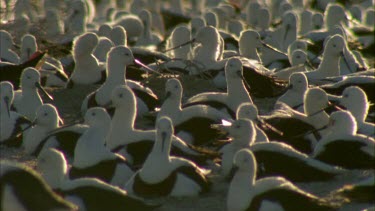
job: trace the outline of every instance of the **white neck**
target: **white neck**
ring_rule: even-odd
[[[113,149],[121,145],[132,142],[126,137],[131,137],[133,134],[135,118],[136,118],[136,112],[133,105],[128,108],[120,107],[116,108],[114,115],[112,118],[111,126],[110,131],[108,135],[106,144],[109,149]]]
[[[153,150],[152,151],[148,156],[140,172],[140,175],[142,179],[150,183],[156,183],[161,181],[167,177],[170,172],[169,170],[170,164],[170,160],[169,153],[166,153],[166,151],[162,152],[160,150],[160,146],[159,148],[155,150],[156,146],[154,146]],[[155,141],[155,145],[158,143],[156,142]],[[165,169],[160,169],[163,168]]]
[[[85,132],[79,139],[75,148],[73,166],[79,167],[84,168],[82,167],[87,167],[97,163],[104,159],[110,159],[116,156],[110,152],[104,145],[105,143],[105,139],[110,128],[110,124],[103,124],[100,126],[92,126],[88,129]]]
[[[181,106],[181,96],[173,96],[173,98],[170,97],[164,101],[162,105],[158,114],[157,119],[158,119],[164,116],[168,116],[169,117],[173,120],[175,120],[181,112],[182,111]]]
[[[246,199],[250,200],[250,191],[253,189],[255,181],[254,174],[252,171],[239,171],[241,170],[237,171],[232,180],[230,184],[229,191],[228,190],[227,204],[228,208],[234,209],[237,210],[245,210],[248,206],[249,201],[246,201]]]
[[[339,62],[340,58],[341,57],[330,54],[325,54],[323,57],[323,59],[317,70],[323,74],[327,77],[334,76],[338,76],[340,75]]]

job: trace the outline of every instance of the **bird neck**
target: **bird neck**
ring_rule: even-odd
[[[123,137],[126,137],[133,133],[134,129],[134,124],[136,116],[136,109],[133,105],[128,108],[124,107],[117,107],[111,122],[111,127],[106,140],[106,144],[109,149],[113,149],[119,146],[130,142],[126,142],[130,139]]]
[[[246,46],[240,47],[240,52],[242,57],[243,56],[249,59],[253,59],[259,61],[260,61],[260,59],[259,54],[258,54],[255,46],[249,45],[251,46],[247,45]]]
[[[116,61],[113,61],[109,60],[107,69],[108,75],[108,80],[115,82],[124,82],[126,78],[125,79],[126,70],[126,66],[120,64]]]
[[[98,70],[99,65],[98,60],[92,55],[94,54],[85,54],[85,53],[81,55],[75,55],[75,59],[74,57],[76,67],[74,71],[78,71],[76,70],[87,72],[94,71]]]
[[[181,106],[181,96],[174,96],[173,98],[169,97],[169,98],[165,100],[158,114],[158,119],[163,116],[168,116],[172,118],[172,119],[178,114],[182,111]]]
[[[330,76],[339,76],[340,74],[339,63],[340,57],[332,54],[330,53],[324,53],[322,61],[318,68],[318,71],[320,71],[326,75],[327,77]],[[321,70],[322,69],[324,70]]]

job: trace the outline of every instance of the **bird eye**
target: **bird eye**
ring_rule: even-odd
[[[30,76],[26,76],[27,79],[31,79],[31,77]]]
[[[333,47],[337,47],[337,45],[335,44],[333,44]]]
[[[178,89],[178,85],[175,85],[175,89]]]
[[[348,94],[344,94],[343,97],[346,98],[350,96]]]
[[[296,56],[297,60],[298,59],[302,58],[300,56]]]
[[[92,116],[95,116],[97,114],[94,112],[93,111]]]
[[[45,111],[44,116],[48,116],[48,113],[46,112]]]
[[[236,125],[235,128],[238,129],[240,128],[240,125]]]
[[[117,96],[120,98],[124,97],[123,96],[123,94],[121,93]]]
[[[125,56],[129,56],[129,53],[125,53]]]

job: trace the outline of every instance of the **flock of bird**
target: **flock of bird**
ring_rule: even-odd
[[[373,1],[295,0],[201,0],[182,1],[140,0],[79,0],[57,1],[10,0],[2,2],[0,41],[0,86],[1,108],[0,142],[2,150],[17,148],[36,159],[36,170],[17,162],[1,158],[0,184],[1,210],[147,210],[160,209],[169,197],[183,198],[209,194],[217,183],[226,184],[226,211],[255,210],[338,210],[347,204],[360,203],[374,207],[375,129],[375,112],[371,104],[375,99],[374,52],[374,31],[375,13]],[[67,122],[61,118],[51,90],[77,90],[86,85],[99,87],[84,98],[81,105],[79,118]],[[299,187],[299,183],[331,182],[351,171],[363,171],[371,175],[364,180],[333,191],[328,196],[317,196]],[[199,94],[187,97],[185,93],[188,88],[180,78],[186,77],[214,85],[218,91],[201,90]],[[163,97],[149,86],[151,80],[165,81]],[[272,110],[256,106],[257,102],[270,98],[276,100]]]

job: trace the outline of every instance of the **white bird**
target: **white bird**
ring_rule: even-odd
[[[358,129],[357,133],[369,136],[374,138],[375,136],[375,124],[371,123],[365,121],[367,116],[370,105],[369,104],[366,93],[363,90],[356,86],[352,86],[345,89],[342,94],[342,97],[338,100],[340,105],[344,106],[348,111],[350,111],[353,116],[356,120]]]
[[[113,185],[120,186],[124,185],[130,178],[133,174],[133,171],[126,159],[118,154],[113,153],[105,147],[105,140],[111,127],[111,119],[107,112],[103,108],[95,107],[90,109],[86,112],[85,119],[85,124],[89,124],[89,127],[82,135],[77,142],[74,153],[74,159],[69,174],[69,178],[72,179],[84,177],[95,177]]]
[[[62,210],[66,211],[71,210],[78,210],[75,205],[65,200],[60,196],[53,192],[51,188],[36,171],[25,165],[19,163],[2,160],[0,162],[0,178],[2,186],[1,193],[1,204],[2,210]],[[27,185],[23,184],[24,181]]]
[[[262,123],[261,121],[258,117],[258,110],[255,104],[247,103],[242,103],[239,107],[236,114],[236,119],[247,119],[252,121],[256,124],[254,124],[254,129],[255,127],[256,133],[255,142],[269,142],[269,140],[267,136],[263,130],[257,125],[259,123],[263,124]]]
[[[10,33],[4,30],[1,30],[0,33],[0,40],[1,44],[0,53],[0,61],[3,62],[7,62],[17,64],[20,62],[20,58],[19,57],[11,48],[15,45],[13,41],[12,37]]]
[[[118,26],[113,27],[110,32],[109,34],[109,38],[110,38],[114,45],[115,46],[120,46],[118,45],[127,46],[127,34],[125,28],[120,25],[116,25]]]
[[[200,104],[207,105],[211,106],[220,110],[225,109],[228,113],[234,117],[234,115],[241,103],[254,103],[245,87],[243,79],[243,71],[242,64],[241,60],[236,58],[232,58],[227,61],[225,68],[225,74],[227,82],[227,93],[212,92],[208,92],[199,94],[192,97],[188,99],[184,107],[187,107],[191,105]]]
[[[181,83],[176,79],[169,79],[166,83],[165,88],[166,94],[166,98],[163,103],[157,116],[157,119],[167,116],[172,120],[175,128],[176,135],[186,142],[195,145],[201,145],[209,142],[216,139],[222,135],[215,129],[210,127],[211,124],[216,124],[220,123],[222,119],[230,119],[230,116],[224,112],[222,112],[210,106],[204,105],[193,105],[183,108],[181,106],[182,92],[183,92]]]
[[[114,43],[109,39],[106,37],[100,37],[99,40],[99,42],[94,51],[93,55],[97,58],[99,62],[106,62],[107,57],[107,53],[109,52],[112,47],[114,47]]]
[[[93,54],[94,50],[97,45],[99,41],[98,36],[94,33],[89,32],[81,35],[74,40],[73,47],[73,56],[75,64],[73,72],[71,76],[67,85],[68,88],[72,88],[75,84],[92,84],[103,83],[106,78],[106,73],[105,68],[100,66],[98,61]]]
[[[82,178],[71,180],[67,177],[68,166],[63,153],[54,149],[47,149],[42,151],[37,160],[37,169],[42,172],[42,176],[51,187],[55,191],[62,195],[66,200],[70,201],[78,206],[80,210],[102,210],[106,209],[121,210],[131,209],[132,210],[149,210],[156,207],[154,206],[148,205],[143,201],[134,197],[129,196],[126,191],[120,189],[120,188],[113,186],[94,178]],[[98,200],[102,202],[98,204]]]
[[[33,35],[29,34],[27,34],[23,36],[21,40],[21,50],[20,59],[20,63],[23,63],[29,60],[32,55],[38,50],[38,45],[37,47],[36,39]]]
[[[327,129],[316,131],[318,129],[325,128],[329,121],[329,117],[325,110],[325,109],[330,108],[327,94],[321,88],[310,88],[305,92],[303,105],[304,109],[304,113],[301,113],[292,109],[284,104],[281,104],[275,115],[264,117],[264,121],[279,131],[276,131],[271,128],[266,127],[262,127],[270,140],[280,141],[288,144],[300,151],[307,154],[311,153],[314,147],[321,137],[327,133]]]
[[[256,131],[254,125],[252,121],[245,119],[237,119],[229,126],[223,126],[225,131],[229,132],[228,136],[232,139],[230,139],[231,142],[222,147],[219,152],[222,154],[221,167],[220,174],[225,177],[230,177],[230,174],[233,168],[233,159],[236,152],[244,148],[248,148],[254,143],[256,135]]]
[[[106,72],[108,72],[108,75],[104,83],[95,91],[89,94],[84,100],[81,107],[81,112],[85,113],[87,109],[91,107],[100,106],[105,107],[110,110],[111,104],[111,94],[113,89],[119,85],[127,85],[133,89],[136,94],[138,98],[137,111],[139,115],[144,114],[145,112],[153,110],[158,104],[158,100],[157,96],[153,93],[151,89],[145,87],[138,82],[133,81],[126,79],[126,70],[127,66],[134,63],[134,58],[131,50],[124,46],[118,46],[111,49],[107,55],[107,67]]]
[[[203,169],[201,169],[192,162],[182,158],[170,156],[170,152],[173,132],[173,122],[167,117],[162,117],[157,121],[156,128],[156,140],[153,148],[146,160],[142,168],[138,171],[135,174],[124,187],[125,190],[140,197],[148,198],[151,197],[180,196],[196,196],[201,193],[209,191],[211,183],[208,180]]]
[[[136,43],[137,46],[143,46],[152,47],[156,46],[161,43],[162,39],[163,39],[162,36],[152,31],[151,27],[152,23],[152,16],[150,11],[144,9],[140,11],[140,12],[138,15],[142,21],[143,25],[144,25],[143,32],[138,39]]]
[[[252,152],[247,149],[243,149],[236,153],[234,160],[234,164],[238,167],[238,169],[233,178],[230,185],[227,197],[227,209],[235,211],[254,210],[297,210],[302,206],[307,207],[311,210],[335,210],[336,208],[326,200],[318,197],[302,190],[287,180],[281,177],[269,177],[256,180],[257,168],[255,157]],[[290,200],[294,202],[292,204]]]
[[[82,0],[73,0],[68,6],[70,12],[64,22],[64,28],[65,34],[69,36],[66,41],[68,40],[71,41],[73,37],[81,34],[86,32],[87,28],[85,28],[89,18],[89,11],[88,11],[84,1]]]
[[[308,82],[306,77],[304,73],[292,73],[289,79],[289,84],[287,92],[280,96],[276,102],[275,106],[280,102],[284,103],[294,109],[300,112],[304,113],[304,95],[305,93],[308,89]]]
[[[272,76],[276,77],[277,79],[284,80],[288,80],[290,76],[294,73],[301,72],[306,72],[307,69],[306,66],[308,63],[307,58],[308,60],[308,57],[306,53],[303,51],[298,49],[291,52],[291,54],[289,60],[291,65],[290,67],[278,70],[273,72]]]
[[[51,104],[43,104],[37,109],[35,118],[33,121],[33,127],[24,135],[23,140],[22,146],[27,154],[32,154],[40,147],[44,147],[42,142],[49,132],[59,127],[59,122],[63,123],[59,116],[56,108]]]
[[[13,85],[7,81],[2,81],[0,84],[0,95],[1,99],[0,110],[0,145],[16,146],[20,146],[22,143],[23,134],[23,130],[31,125],[31,121],[25,117],[16,112],[10,110],[14,97]]]
[[[29,67],[24,69],[21,75],[21,90],[17,90],[14,95],[13,108],[19,113],[31,120],[35,119],[36,111],[43,103],[43,102],[38,92],[38,90],[42,91],[51,101],[54,98],[48,94],[43,88],[40,83],[40,73],[35,68]]]
[[[329,133],[322,138],[315,147],[312,157],[327,163],[349,169],[374,169],[375,155],[374,149],[375,147],[375,142],[374,138],[369,137],[357,134],[357,125],[355,119],[349,111],[338,111],[331,114],[328,126]]]
[[[168,39],[167,43],[168,48],[173,48],[187,42],[191,40],[191,35],[190,30],[188,27],[184,26],[177,26],[172,32],[169,39]],[[171,52],[173,58],[180,59],[185,59],[185,60],[189,59],[191,53],[191,49],[190,45],[186,45],[179,48],[175,49]]]
[[[194,52],[193,59],[197,63],[206,67],[215,63],[221,58],[223,51],[221,44],[221,37],[217,29],[211,26],[205,26],[207,27],[202,27],[196,34],[194,42],[201,44],[201,45],[196,47],[193,51]]]
[[[112,97],[111,99],[116,109],[111,122],[111,128],[106,140],[106,146],[112,151],[124,155],[133,166],[141,166],[144,162],[152,148],[152,147],[155,142],[156,130],[141,130],[135,128],[136,110],[136,101],[135,96],[129,87],[123,86],[118,86],[112,93]],[[182,157],[193,161],[200,165],[209,163],[209,160],[219,156],[215,153],[211,153],[207,151],[201,151],[192,146],[187,144],[182,140],[174,135],[172,137],[171,155]]]
[[[342,57],[345,45],[345,41],[343,37],[340,35],[335,35],[331,37],[330,37],[326,44],[325,45],[324,50],[323,57],[322,61],[317,69],[306,73],[306,77],[307,77],[309,82],[313,83],[317,83],[318,81],[326,78],[327,77],[331,77],[338,76],[340,75],[340,71],[339,66],[340,57]]]

